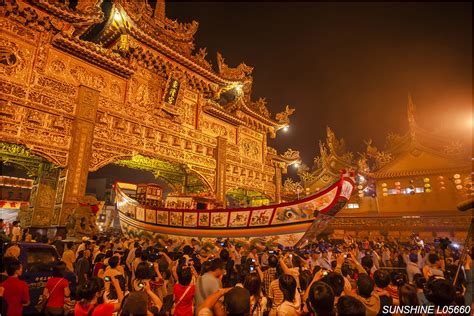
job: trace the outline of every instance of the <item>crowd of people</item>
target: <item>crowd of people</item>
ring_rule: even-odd
[[[42,297],[46,299],[42,312],[47,315],[61,315],[68,314],[80,316],[113,315],[253,315],[379,315],[422,314],[469,315],[472,302],[471,254],[466,256],[454,285],[453,281],[460,259],[460,251],[454,247],[444,247],[438,243],[427,245],[415,241],[405,244],[379,239],[324,241],[315,242],[301,250],[260,244],[243,244],[229,240],[218,240],[212,244],[203,244],[194,238],[188,243],[162,239],[155,241],[145,238],[85,238],[79,243],[66,242],[59,240],[47,241],[55,246],[62,259],[54,264],[51,278],[47,281]],[[18,258],[18,247],[13,242],[3,253],[0,290],[4,315],[21,315],[24,306],[30,304],[27,284],[21,280],[22,266]],[[67,273],[75,275],[75,285],[65,277]]]

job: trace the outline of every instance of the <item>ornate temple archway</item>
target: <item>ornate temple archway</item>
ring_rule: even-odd
[[[58,222],[64,193],[65,179],[65,170],[53,162],[56,162],[51,156],[40,151],[33,151],[22,145],[1,142],[0,145],[0,160],[2,164],[24,170],[29,178],[34,179],[27,207],[20,209],[19,217],[23,225],[29,226],[33,224],[41,226],[47,226]]]
[[[228,66],[221,54],[217,55],[217,72],[206,58],[206,48],[194,50],[194,37],[198,23],[181,23],[168,19],[164,14],[164,2],[155,7],[145,0],[132,1],[114,0],[108,5],[100,6],[100,2],[54,2],[17,0],[6,2],[0,16],[0,47],[5,53],[0,65],[0,139],[11,144],[22,144],[61,168],[56,191],[61,193],[61,197],[51,194],[44,196],[55,211],[44,218],[53,220],[47,223],[43,220],[31,225],[63,225],[86,191],[88,173],[114,162],[127,165],[136,164],[135,157],[149,157],[171,163],[183,179],[185,174],[191,191],[208,190],[219,204],[225,204],[226,188],[245,185],[252,190],[266,193],[276,201],[280,201],[281,171],[297,156],[283,157],[267,144],[267,136],[274,137],[277,130],[289,124],[289,117],[294,110],[288,107],[273,117],[267,108],[265,99],[252,100],[252,68],[243,63],[235,67]],[[232,94],[224,105],[218,103],[225,92]]]
[[[195,193],[212,192],[213,189],[203,176],[188,166],[184,164],[175,163],[161,159],[148,157],[139,155],[136,155],[127,159],[122,159],[114,161],[113,164],[134,169],[143,170],[151,172],[154,176],[166,182],[175,193]]]

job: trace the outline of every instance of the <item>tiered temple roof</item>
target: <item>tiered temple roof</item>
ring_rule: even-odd
[[[6,14],[26,24],[33,24],[39,29],[52,30],[54,34],[51,42],[57,47],[128,79],[137,69],[137,64],[160,74],[169,74],[179,70],[184,70],[189,84],[204,92],[209,101],[204,108],[205,112],[223,119],[235,125],[242,125],[275,135],[276,130],[288,124],[288,118],[294,110],[288,108],[273,119],[267,107],[265,99],[261,98],[252,102],[250,95],[252,87],[252,68],[243,63],[234,68],[228,66],[219,52],[217,56],[217,72],[206,58],[207,53],[205,48],[195,49],[194,36],[198,28],[198,22],[182,23],[166,18],[164,1],[151,2],[144,0],[114,0],[110,2],[94,1],[79,1],[74,5],[68,1],[57,1],[35,0],[29,1],[39,10],[33,10],[23,2],[12,0],[3,8]],[[233,89],[237,97],[223,106],[219,102],[221,94]]]
[[[354,158],[353,154],[346,151],[344,140],[338,140],[330,128],[327,129],[327,139],[325,143],[320,142],[320,156],[315,158],[313,169],[303,166],[300,170],[299,175],[303,182],[305,187],[322,188],[338,177],[342,169],[351,169],[356,170],[358,174],[374,180],[439,174],[450,174],[464,172],[469,173],[472,167],[469,161],[469,153],[466,146],[458,142],[454,142],[441,135],[437,135],[422,128],[417,124],[415,117],[415,105],[409,95],[407,107],[407,114],[409,129],[404,135],[388,134],[383,152],[372,145],[372,140],[366,141],[366,152],[358,154],[359,158]]]

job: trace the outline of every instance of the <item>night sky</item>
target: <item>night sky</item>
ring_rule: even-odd
[[[181,22],[199,21],[199,28],[195,39],[196,47],[208,47],[208,59],[216,66],[216,51],[222,52],[228,65],[236,67],[242,60],[254,68],[254,98],[265,97],[273,114],[283,110],[287,103],[297,110],[291,118],[291,129],[287,134],[281,133],[270,143],[282,152],[289,147],[299,150],[305,163],[312,164],[313,157],[318,154],[318,141],[325,138],[325,129],[328,124],[339,137],[343,137],[352,152],[365,150],[364,139],[372,138],[379,148],[383,147],[386,134],[390,132],[403,133],[407,130],[406,107],[408,92],[412,94],[417,110],[419,124],[429,130],[437,130],[458,139],[467,139],[472,133],[472,3],[293,3],[287,2],[265,3],[196,3],[167,2],[166,15]]]

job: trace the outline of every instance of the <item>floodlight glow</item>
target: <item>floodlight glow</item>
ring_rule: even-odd
[[[122,18],[122,17],[119,11],[116,8],[114,15],[114,21],[119,22],[121,22]]]

